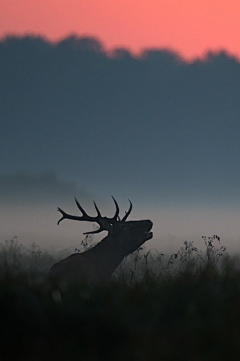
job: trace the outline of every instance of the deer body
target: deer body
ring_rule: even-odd
[[[98,233],[103,230],[108,230],[109,234],[93,248],[82,253],[75,253],[53,265],[50,269],[48,279],[51,284],[59,288],[75,284],[86,284],[100,285],[108,281],[114,271],[126,256],[138,249],[143,243],[153,237],[150,231],[153,223],[149,220],[133,221],[125,221],[131,211],[131,207],[121,221],[118,217],[119,211],[116,201],[114,199],[117,208],[116,215],[112,218],[102,217],[97,207],[98,216],[94,219],[100,226],[99,230],[87,233]],[[84,213],[82,217],[71,216],[59,209],[63,216],[59,222],[65,218],[79,220],[86,220],[88,216],[76,200],[79,209]],[[94,217],[90,217],[92,222]]]

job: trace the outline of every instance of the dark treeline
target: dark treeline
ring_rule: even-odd
[[[64,112],[67,117],[75,114],[89,116],[89,112],[109,112],[109,106],[112,116],[118,116],[119,109],[125,117],[130,111],[139,111],[138,115],[146,108],[160,109],[165,103],[165,99],[169,92],[169,76],[171,82],[179,72],[180,60],[176,54],[165,51],[146,51],[141,58],[134,58],[128,50],[121,49],[115,50],[110,56],[104,49],[100,42],[95,39],[70,37],[56,44],[52,44],[40,38],[34,38],[28,37],[22,38],[8,37],[0,43],[1,75],[1,92],[4,97],[8,117],[16,116],[16,110],[22,108],[21,103],[27,103],[29,112],[37,112],[47,106],[47,112],[50,106],[60,114]],[[12,114],[8,113],[11,108]]]
[[[183,61],[177,54],[167,50],[148,49],[142,52],[141,56],[135,57],[126,49],[117,49],[108,54],[99,40],[92,38],[78,38],[73,36],[55,44],[48,42],[42,38],[28,37],[21,38],[13,37],[8,37],[1,41],[0,50],[1,94],[4,98],[6,108],[10,105],[12,100],[14,104],[13,113],[22,100],[30,107],[29,111],[38,111],[44,105],[55,105],[61,115],[63,109],[69,116],[69,110],[83,112],[109,111],[109,107],[118,114],[120,108],[122,114],[134,111],[140,114],[147,111],[147,116],[153,117],[157,113],[159,117],[167,115],[171,120],[172,112],[178,111],[179,119],[185,118],[187,111],[192,109],[199,117],[204,115],[212,109],[217,108],[220,116],[223,110],[221,106],[239,101],[240,66],[239,62],[224,52],[216,54],[209,52],[203,60],[197,60],[190,64]],[[33,101],[34,97],[40,98],[40,102]],[[153,114],[149,113],[152,108]]]
[[[101,182],[101,171],[110,164],[114,182],[124,175],[133,183],[140,177],[143,181],[150,177],[144,171],[148,166],[155,183],[151,187],[159,184],[166,189],[171,186],[176,188],[176,181],[182,180],[181,191],[187,187],[188,191],[195,188],[196,182],[203,185],[206,176],[212,183],[218,176],[221,187],[232,189],[237,186],[240,171],[236,171],[239,156],[240,106],[240,63],[224,51],[216,54],[208,53],[204,59],[188,63],[182,60],[178,54],[167,50],[149,49],[136,58],[126,49],[117,49],[111,52],[106,51],[100,41],[94,38],[80,38],[73,36],[54,44],[38,37],[8,37],[0,41],[0,75],[1,121],[4,125],[1,141],[3,156],[8,164],[16,164],[24,169],[34,169],[35,165],[45,163],[43,169],[51,169],[53,163],[57,172],[63,167],[68,173],[77,173],[74,166],[81,160],[81,172],[86,175],[85,182],[90,184],[97,174]],[[3,151],[11,141],[15,142],[15,149],[19,150],[18,156],[8,158],[10,153]],[[83,156],[87,148],[87,159]],[[89,170],[89,159],[93,170]],[[17,134],[16,140],[10,137]],[[38,147],[42,149],[41,156]],[[116,153],[119,157],[116,163]],[[179,174],[178,180],[174,175]],[[135,167],[135,172],[130,171]]]

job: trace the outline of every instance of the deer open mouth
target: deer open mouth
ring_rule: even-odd
[[[151,230],[153,225],[151,221],[148,221],[149,225],[147,230],[145,232],[145,239],[146,241],[152,238],[153,236],[153,232],[149,231]]]
[[[146,241],[152,238],[153,236],[153,232],[146,232],[145,235],[145,239]]]

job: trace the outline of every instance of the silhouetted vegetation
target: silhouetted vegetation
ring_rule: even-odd
[[[0,258],[0,300],[1,326],[3,333],[0,343],[0,359],[35,360],[181,360],[234,360],[240,353],[240,270],[237,258],[227,255],[225,247],[221,245],[220,238],[216,236],[202,238],[206,248],[202,252],[191,242],[186,241],[178,252],[168,256],[155,251],[145,252],[140,249],[125,260],[116,271],[111,282],[102,287],[91,288],[84,285],[61,292],[57,289],[51,290],[44,281],[49,268],[56,259],[34,244],[28,249],[19,244],[17,238],[5,242],[1,245]],[[89,246],[84,239],[81,247]]]

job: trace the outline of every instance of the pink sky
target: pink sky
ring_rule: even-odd
[[[52,40],[57,40],[73,33],[80,35],[90,35],[98,37],[108,49],[118,46],[127,47],[135,52],[147,47],[167,47],[180,52],[183,56],[190,58],[201,55],[207,50],[215,50],[224,49],[240,57],[240,0],[234,0],[120,0],[0,0],[0,36],[2,37],[8,34],[37,34],[43,35]]]

